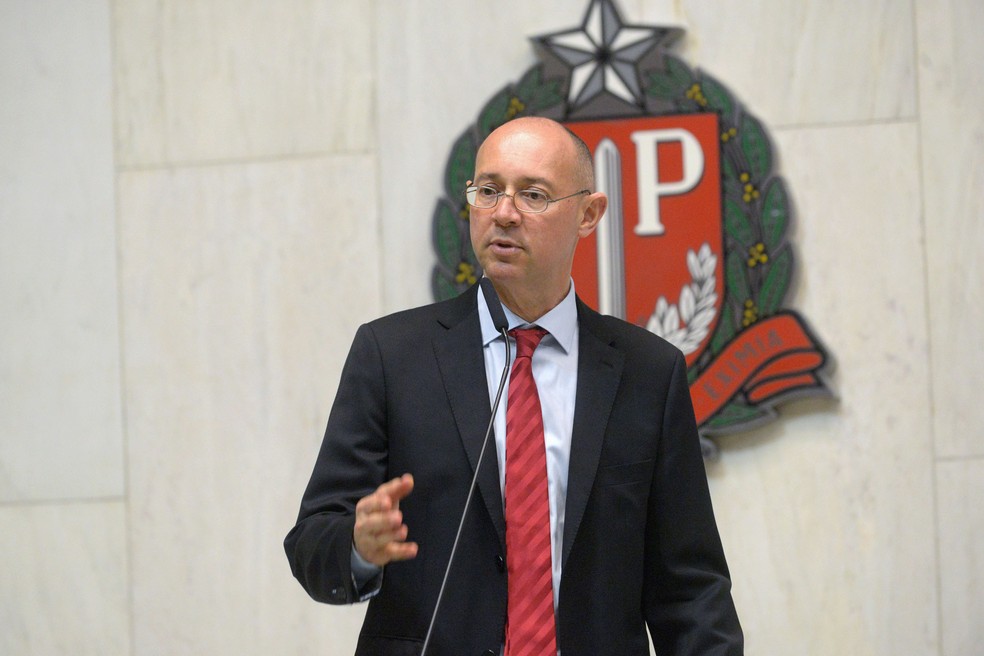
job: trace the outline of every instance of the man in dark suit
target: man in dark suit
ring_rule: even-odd
[[[508,456],[518,452],[512,409],[496,412],[494,440],[484,457],[428,649],[430,655],[649,655],[647,627],[658,655],[741,655],[743,639],[730,592],[729,575],[713,515],[681,352],[643,329],[595,312],[576,299],[570,275],[575,245],[594,230],[606,210],[606,195],[593,192],[592,158],[584,143],[554,120],[528,117],[509,122],[489,135],[477,154],[474,183],[467,190],[472,246],[503,304],[510,328],[535,326],[544,337],[529,357],[539,406],[532,421],[539,457],[535,502],[516,501],[520,466]],[[348,604],[370,597],[357,655],[419,655],[477,464],[507,346],[493,326],[488,304],[475,286],[458,298],[378,319],[359,328],[345,366],[320,453],[295,525],[284,542],[294,575],[315,600]],[[530,538],[518,538],[520,507],[542,507],[540,526],[549,536],[544,576],[535,592],[516,590],[539,556],[524,560]],[[519,615],[518,606],[543,595],[554,613],[541,623]]]

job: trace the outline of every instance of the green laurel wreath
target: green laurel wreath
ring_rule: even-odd
[[[641,71],[647,97],[661,114],[718,113],[720,130],[725,252],[725,291],[721,314],[706,350],[687,372],[691,383],[742,330],[780,310],[794,270],[792,249],[785,237],[792,209],[784,181],[775,174],[772,146],[762,124],[742,107],[724,85],[702,71],[695,71],[678,59],[663,52],[660,66]],[[496,128],[515,117],[565,112],[564,78],[556,77],[545,79],[542,64],[529,68],[516,85],[508,85],[493,96],[482,109],[474,125],[468,127],[454,143],[444,173],[444,197],[438,200],[433,216],[433,241],[438,260],[432,272],[432,292],[436,301],[459,295],[481,276],[481,270],[470,244],[467,206],[462,193],[472,174],[478,146]],[[733,431],[738,425],[746,425],[771,415],[770,409],[746,404],[737,396],[700,428]]]

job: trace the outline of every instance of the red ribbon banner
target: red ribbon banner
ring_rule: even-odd
[[[738,394],[742,393],[750,404],[759,404],[794,390],[822,385],[815,372],[824,364],[825,358],[796,315],[789,313],[778,313],[754,324],[737,335],[710,364],[690,387],[698,426],[705,423]]]

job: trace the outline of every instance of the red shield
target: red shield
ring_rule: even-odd
[[[691,366],[707,346],[719,316],[725,292],[721,179],[718,118],[714,113],[695,114],[565,123],[586,142],[594,155],[598,189],[609,194],[609,208],[597,231],[579,244],[572,273],[579,297],[598,310],[650,329],[680,347]]]

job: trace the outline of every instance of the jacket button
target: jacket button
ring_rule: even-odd
[[[506,564],[504,559],[501,555],[497,555],[495,558],[496,567],[500,573],[504,573],[506,570]]]
[[[483,656],[498,656],[497,652],[491,649],[487,650],[483,653]]]

